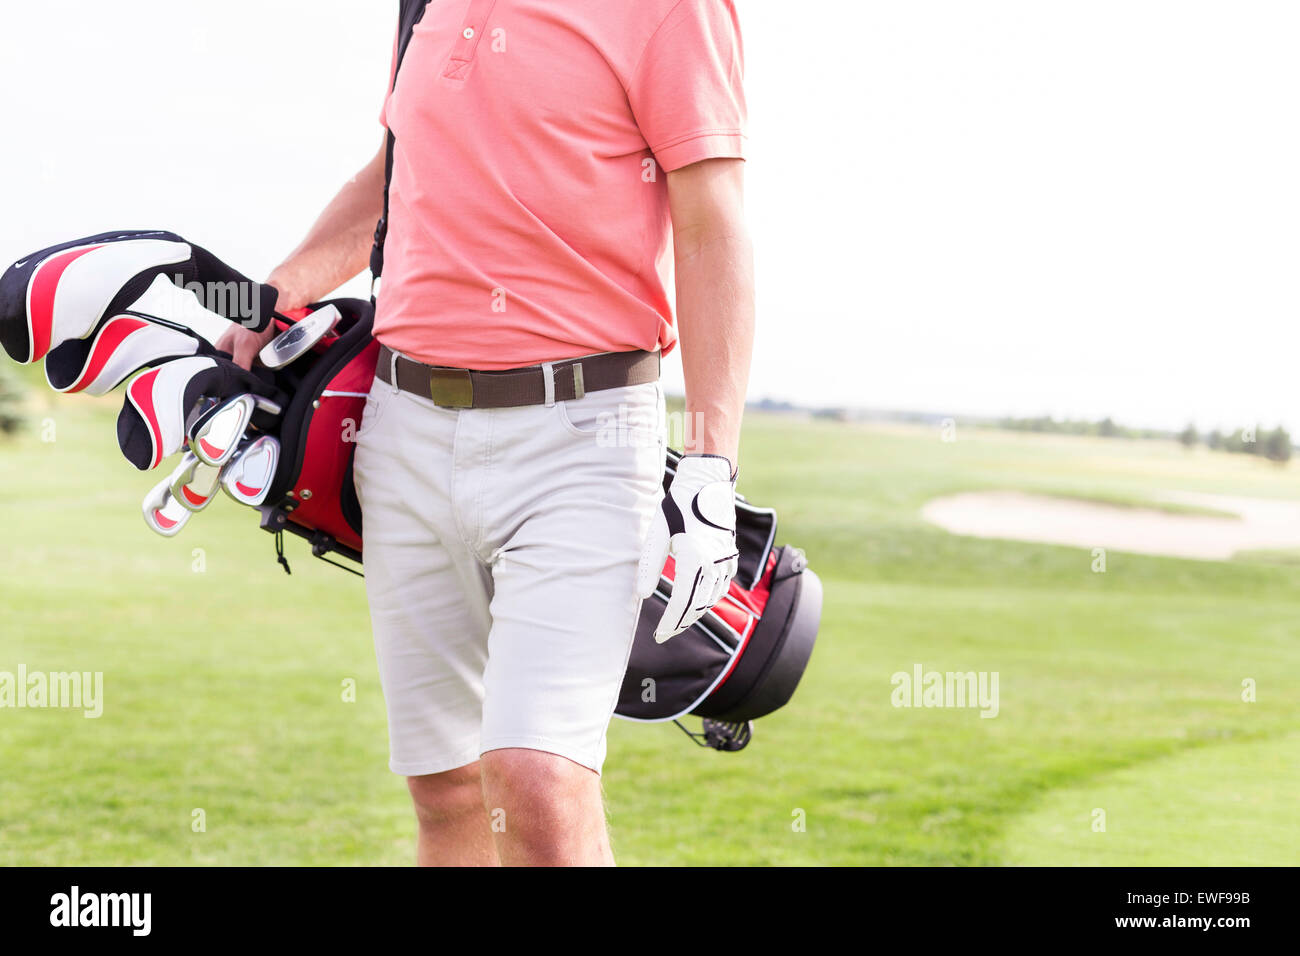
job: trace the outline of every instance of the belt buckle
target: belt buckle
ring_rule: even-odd
[[[470,370],[432,367],[429,370],[430,397],[437,406],[455,408],[473,408],[473,386]]]

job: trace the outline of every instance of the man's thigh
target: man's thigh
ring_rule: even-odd
[[[641,603],[636,591],[636,567],[662,487],[664,454],[662,390],[654,384],[590,393],[580,401],[537,411],[528,441],[499,443],[491,479],[503,511],[491,516],[493,528],[505,529],[492,560],[493,590],[481,745],[484,752],[504,748],[527,748],[557,754],[598,772],[604,760],[606,731],[621,688]]]
[[[364,570],[378,665],[388,715],[391,770],[409,776],[432,774],[471,764],[478,759],[491,584],[487,569],[461,541],[449,497],[456,414],[416,402],[376,379],[358,436],[354,470],[364,517]]]

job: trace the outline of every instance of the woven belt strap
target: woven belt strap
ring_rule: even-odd
[[[577,399],[590,392],[657,381],[660,376],[660,353],[639,351],[603,353],[544,365],[500,371],[482,371],[431,366],[400,356],[381,344],[375,375],[385,383],[432,401],[439,406],[458,408],[499,408],[542,404]],[[548,395],[547,368],[552,372],[553,393]]]

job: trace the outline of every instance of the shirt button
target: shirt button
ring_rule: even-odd
[[[466,27],[462,34],[464,38],[468,40],[473,38],[475,34],[474,28],[470,27]]]

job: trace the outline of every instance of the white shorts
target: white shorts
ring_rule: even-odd
[[[606,733],[621,687],[640,607],[635,585],[640,551],[663,487],[665,429],[663,394],[658,382],[594,392],[572,402],[504,409],[447,409],[375,379],[356,440],[355,478],[364,518],[364,569],[379,668],[387,708],[392,771],[409,776],[442,772],[474,762],[482,753],[499,748],[526,748],[558,754],[599,772],[605,756]]]

